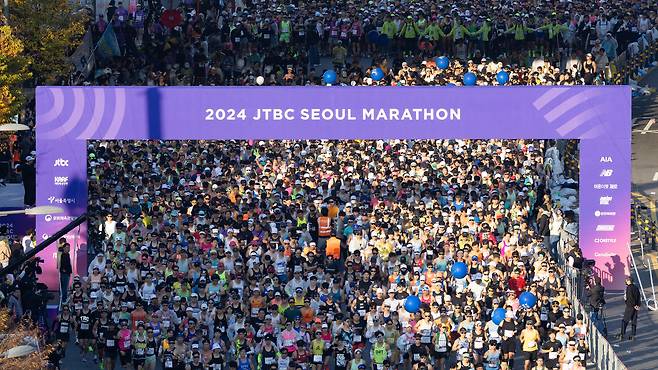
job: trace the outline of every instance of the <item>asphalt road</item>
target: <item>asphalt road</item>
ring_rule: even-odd
[[[632,187],[634,198],[640,200],[654,220],[656,219],[656,205],[658,190],[658,92],[648,96],[642,96],[633,100],[632,152]],[[658,356],[655,351],[658,346],[658,338],[655,334],[658,330],[658,311],[650,311],[644,303],[638,317],[637,336],[634,341],[620,341],[611,338],[620,333],[621,319],[624,309],[623,294],[606,294],[606,314],[610,340],[613,345],[618,356],[629,369],[638,370],[658,369]],[[655,252],[645,248],[644,259],[636,234],[634,234],[632,248],[634,258],[637,264],[637,273],[633,272],[633,276],[636,281],[638,276],[647,299],[652,300],[654,295],[651,285],[651,278],[658,283],[658,277],[655,270],[658,265]],[[640,84],[658,88],[658,69],[654,69]],[[626,332],[630,336],[630,325]]]
[[[632,175],[633,191],[635,195],[640,196],[651,210],[655,220],[656,215],[655,211],[658,191],[658,92],[651,95],[639,97],[633,101],[633,131],[632,135],[633,145]],[[640,84],[647,85],[658,89],[658,69],[654,69]]]

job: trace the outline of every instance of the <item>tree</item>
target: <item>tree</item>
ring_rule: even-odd
[[[7,123],[10,117],[17,114],[23,101],[22,91],[21,87],[23,82],[32,76],[28,70],[29,59],[23,55],[24,50],[23,43],[13,33],[11,28],[5,23],[0,12],[0,124]]]
[[[18,37],[23,42],[26,54],[31,60],[31,71],[38,84],[51,84],[57,82],[57,80],[68,76],[73,66],[68,57],[80,43],[85,30],[85,15],[81,12],[76,12],[68,0],[14,0],[10,2],[9,23]]]

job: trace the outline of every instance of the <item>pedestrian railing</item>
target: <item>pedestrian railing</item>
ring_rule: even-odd
[[[565,287],[572,303],[575,315],[581,313],[588,329],[588,335],[587,337],[590,350],[590,362],[599,370],[626,370],[627,368],[622,362],[616,354],[613,346],[609,343],[604,334],[597,327],[595,322],[591,318],[582,301],[585,289],[585,281],[591,277],[591,273],[595,273],[595,271],[587,273],[586,269],[579,269],[569,266],[564,266],[565,271]]]

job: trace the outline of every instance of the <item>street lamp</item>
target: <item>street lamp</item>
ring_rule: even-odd
[[[38,206],[33,208],[14,210],[0,211],[0,217],[15,214],[38,215],[52,214],[63,213],[64,210],[62,208],[54,206]]]
[[[23,131],[30,130],[29,126],[22,124],[18,124],[13,123],[9,124],[4,124],[0,125],[0,132],[4,132]]]

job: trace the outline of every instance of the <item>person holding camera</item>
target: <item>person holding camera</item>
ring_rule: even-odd
[[[601,278],[597,276],[594,279],[594,284],[590,286],[587,295],[590,311],[590,316],[591,320],[595,321],[599,319],[602,310],[605,303],[604,297],[604,293],[605,289],[602,285]]]

